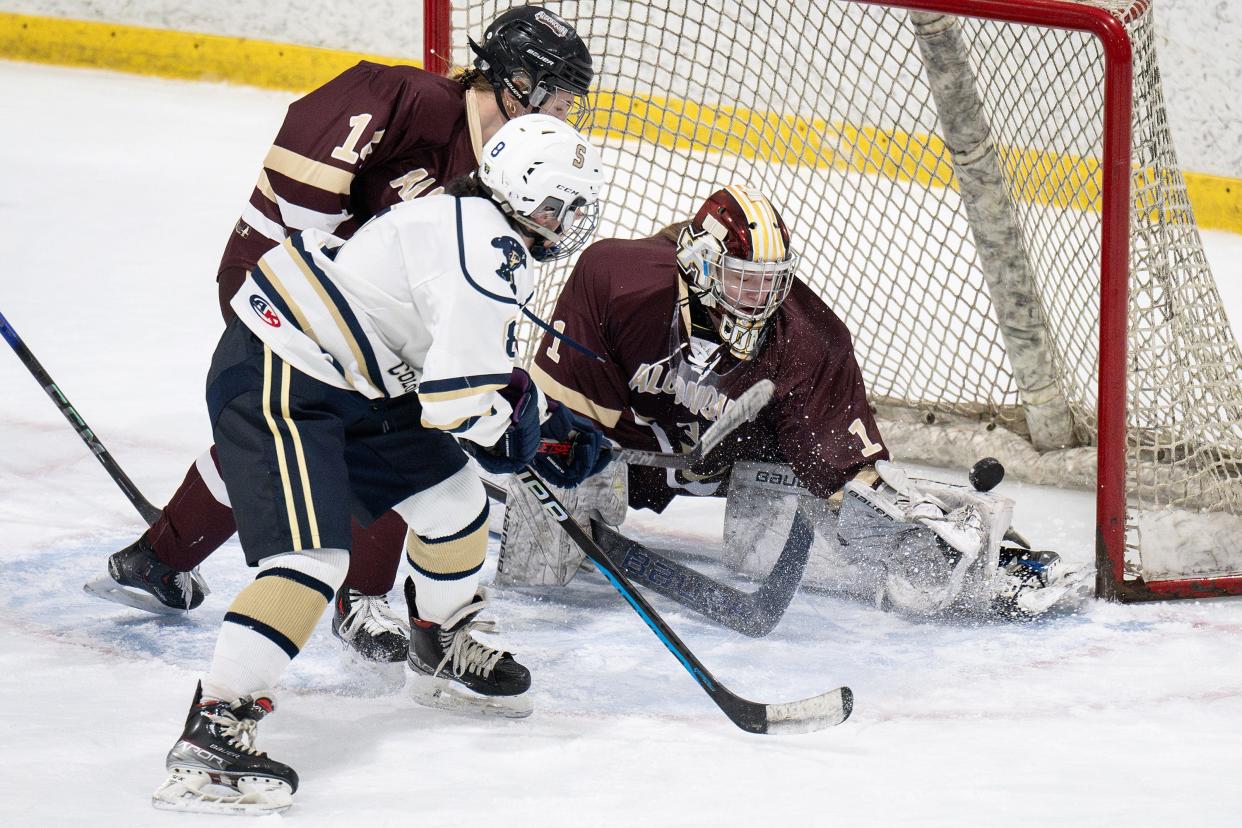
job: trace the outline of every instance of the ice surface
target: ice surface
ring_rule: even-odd
[[[601,578],[587,574],[563,590],[508,590],[496,597],[503,638],[534,671],[535,715],[524,721],[483,721],[426,710],[343,667],[324,623],[282,683],[279,712],[262,725],[261,745],[299,770],[303,785],[287,818],[306,825],[493,824],[521,826],[860,825],[1237,825],[1231,780],[1242,754],[1242,599],[1142,606],[1088,605],[1080,612],[1035,625],[920,625],[823,595],[799,594],[776,632],[760,642],[720,630],[655,596],[652,600],[710,668],[735,691],[761,701],[787,701],[846,683],[858,694],[854,717],[828,733],[783,738],[748,736],[730,725]],[[217,260],[289,99],[286,94],[0,62],[0,244],[0,308],[146,495],[161,504],[209,439],[201,383],[220,327],[213,280]],[[157,814],[148,804],[231,595],[250,579],[233,542],[203,567],[214,592],[201,609],[180,620],[153,617],[91,599],[79,586],[102,571],[106,554],[131,541],[142,527],[136,515],[16,359],[0,353],[0,748],[0,822],[6,825],[208,825],[214,818]],[[1018,500],[1017,526],[1037,544],[1086,562],[1092,547],[1091,496],[1006,483],[1000,489]],[[634,516],[626,529],[662,545],[696,552],[719,540],[722,503],[678,502],[665,517]],[[1242,241],[1226,234],[1205,236],[1235,326],[1242,317]]]

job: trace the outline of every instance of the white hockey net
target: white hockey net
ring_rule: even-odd
[[[1015,478],[1094,488],[1099,353],[1104,52],[1095,37],[1085,33],[967,18],[948,18],[975,89],[934,92],[926,35],[946,28],[931,16],[847,0],[757,2],[659,0],[643,3],[584,1],[545,4],[575,23],[597,60],[596,109],[590,126],[613,172],[601,229],[602,236],[641,237],[691,215],[705,195],[730,182],[757,184],[779,206],[804,257],[801,274],[848,324],[887,441],[898,458],[964,467],[985,454],[998,455]],[[1242,565],[1242,363],[1207,265],[1169,136],[1153,42],[1152,4],[1144,0],[1081,0],[1115,15],[1129,33],[1134,53],[1127,441],[1127,569],[1148,581],[1241,574]],[[979,162],[944,126],[951,106],[970,108],[973,94],[983,106],[966,130],[989,124],[1001,202],[983,192],[972,199],[947,144],[965,152],[957,162]],[[455,62],[466,64],[465,34],[480,32],[508,3],[457,2],[452,17]],[[543,277],[540,302],[547,313],[568,271],[567,266]],[[1015,272],[1032,287],[1028,297],[1002,298]],[[1051,431],[1041,437],[1043,408],[1053,411]],[[946,12],[970,6],[962,0],[945,0]]]

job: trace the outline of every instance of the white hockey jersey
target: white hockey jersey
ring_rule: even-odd
[[[518,356],[516,330],[520,309],[533,295],[532,260],[525,246],[493,203],[484,199],[436,195],[397,205],[365,224],[347,244],[323,230],[306,229],[265,254],[230,302],[242,322],[285,361],[324,383],[375,398],[417,393],[423,409],[423,426],[445,430],[484,446],[495,445],[510,422],[511,405],[496,392],[507,384]],[[540,415],[546,414],[546,401],[539,395]]]

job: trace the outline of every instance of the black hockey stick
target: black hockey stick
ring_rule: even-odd
[[[852,712],[853,694],[849,687],[842,687],[799,701],[774,704],[759,703],[739,697],[720,684],[633,585],[623,569],[616,565],[581,527],[575,522],[552,492],[527,465],[516,476],[586,555],[732,722],[747,732],[764,734],[813,732],[843,722]]]
[[[141,494],[136,486],[119,466],[90,427],[86,423],[6,319],[0,313],[0,334],[12,346],[18,357],[49,396],[77,433],[149,526],[159,518],[160,510],[155,507]]]
[[[592,520],[593,535],[602,550],[636,582],[730,629],[752,637],[763,637],[773,630],[783,616],[799,586],[808,560],[813,530],[802,515],[798,513],[780,556],[766,579],[755,591],[747,593],[713,579],[629,538],[600,522]],[[489,481],[482,480],[488,496],[500,503],[506,502],[507,492]]]
[[[614,446],[610,449],[615,458],[634,465],[681,469],[693,468],[725,438],[739,426],[753,419],[770,401],[774,392],[774,385],[770,380],[764,379],[757,382],[740,395],[704,433],[697,443],[687,452],[661,452],[622,448]],[[544,440],[538,449],[542,453],[558,453],[569,450],[567,444]]]
[[[629,538],[600,522],[592,521],[593,534],[601,549],[634,581],[730,629],[752,637],[763,637],[772,631],[779,622],[801,583],[813,537],[813,529],[801,513],[796,513],[789,535],[778,559],[768,576],[755,591],[748,593],[717,581]]]

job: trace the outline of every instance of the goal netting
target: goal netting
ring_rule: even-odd
[[[691,215],[705,195],[730,182],[756,184],[780,207],[804,259],[800,274],[848,324],[886,441],[897,458],[965,469],[980,456],[997,456],[1018,479],[1098,490],[1101,587],[1123,597],[1224,593],[1242,584],[1242,361],[1207,264],[1169,134],[1152,34],[1156,3],[1145,0],[918,0],[886,6],[864,0],[583,2],[546,3],[576,25],[598,62],[591,130],[613,172],[600,234],[636,238]],[[507,3],[457,1],[451,15],[453,61],[466,64],[465,36],[480,31]],[[547,313],[569,269],[542,274],[539,302]]]

